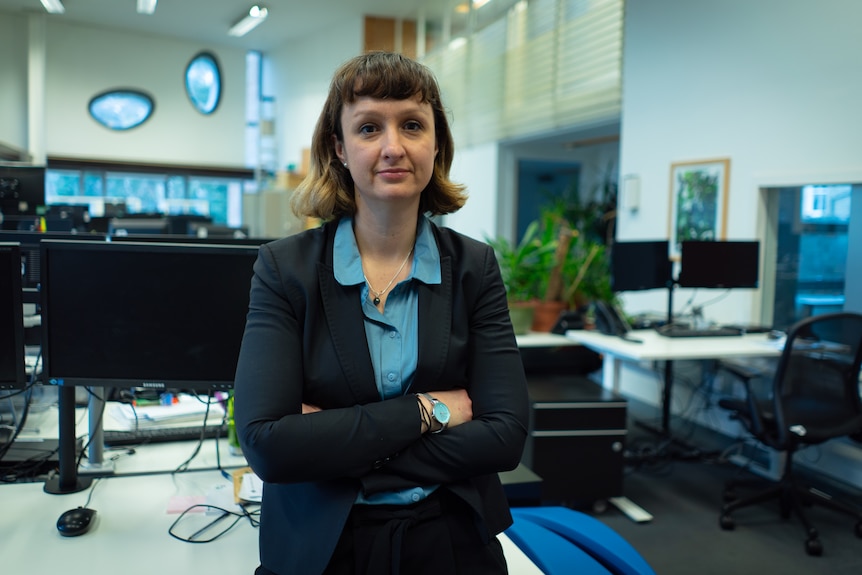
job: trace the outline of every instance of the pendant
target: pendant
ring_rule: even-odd
[[[374,297],[372,301],[375,306],[379,305],[381,300],[380,299],[379,297]]]

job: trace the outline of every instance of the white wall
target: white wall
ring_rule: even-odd
[[[0,17],[0,143],[17,149],[26,151],[28,147],[27,132],[27,22],[23,17],[3,13]]]
[[[862,3],[839,0],[823,0],[813,7],[809,0],[726,0],[719,2],[665,0],[629,1],[626,6],[620,172],[641,177],[641,209],[636,213],[621,211],[618,223],[619,239],[667,238],[668,231],[669,171],[672,162],[720,157],[730,158],[728,239],[755,239],[759,230],[758,189],[776,183],[811,183],[846,178],[862,181],[859,135],[862,130],[862,106],[858,105],[862,87],[862,38],[857,27],[862,18]],[[706,308],[705,313],[729,322],[752,321],[759,294],[741,290]],[[661,308],[663,296],[645,293],[626,296],[626,311]],[[675,300],[682,305],[689,295],[681,292]],[[707,300],[716,295],[703,293],[696,300]]]
[[[465,206],[455,213],[446,216],[443,220],[444,225],[478,240],[482,241],[497,234],[498,145],[494,142],[469,148],[456,149],[450,176],[453,181],[466,185],[469,196]]]
[[[327,95],[331,78],[337,67],[345,61],[361,53],[363,48],[363,23],[361,19],[340,21],[322,35],[310,35],[297,40],[290,41],[267,57],[271,63],[272,73],[276,76],[273,83],[277,91],[277,108],[276,131],[278,135],[280,166],[284,170],[288,164],[300,165],[303,149],[310,147],[315,125]]]

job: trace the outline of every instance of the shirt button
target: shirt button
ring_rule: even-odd
[[[389,336],[390,334],[390,338],[395,338],[397,336],[397,332],[395,331],[390,331]]]
[[[392,372],[391,372],[387,375],[387,379],[391,382],[395,381],[396,379],[396,374]]]
[[[417,493],[413,493],[411,496],[412,500],[415,502],[419,501],[420,497],[421,496]]]

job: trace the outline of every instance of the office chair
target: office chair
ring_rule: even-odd
[[[525,524],[531,524],[565,540],[602,566],[606,573],[613,575],[656,575],[652,568],[634,547],[615,531],[597,519],[584,513],[566,507],[556,506],[542,506],[538,507],[515,507],[511,510],[514,521],[512,533],[507,532],[537,564],[551,553],[540,547],[524,533],[535,536],[542,532],[532,528],[525,528]],[[570,562],[563,574],[582,573],[580,566],[576,569]],[[538,540],[543,542],[546,538],[557,540],[546,535]]]
[[[793,457],[799,448],[822,443],[833,438],[859,433],[862,428],[862,402],[859,390],[860,364],[862,360],[862,314],[842,312],[809,317],[798,322],[787,331],[785,346],[775,368],[768,394],[756,393],[752,373],[736,369],[731,365],[721,366],[743,381],[745,391],[744,397],[719,399],[719,406],[729,410],[760,443],[784,454],[784,469],[779,481],[765,490],[745,498],[737,498],[735,488],[749,482],[733,481],[726,483],[720,521],[722,529],[731,530],[736,526],[731,514],[741,508],[772,499],[779,499],[781,517],[787,520],[793,512],[799,517],[806,531],[806,553],[819,557],[823,551],[818,533],[802,511],[804,506],[816,504],[850,515],[856,519],[855,534],[862,539],[862,512],[800,482],[793,472]]]

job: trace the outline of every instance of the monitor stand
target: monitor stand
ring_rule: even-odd
[[[82,491],[90,487],[93,478],[78,476],[77,469],[75,410],[75,387],[60,385],[58,391],[59,432],[58,439],[59,474],[47,479],[44,484],[44,492],[52,494],[68,494]]]
[[[114,461],[104,461],[104,439],[103,426],[106,404],[105,398],[106,389],[99,387],[90,389],[88,404],[89,444],[87,461],[81,463],[79,474],[90,476],[105,476],[114,474]]]

